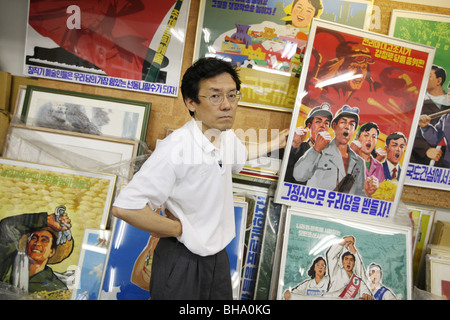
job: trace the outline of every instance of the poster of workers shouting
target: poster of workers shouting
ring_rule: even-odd
[[[290,300],[322,299],[397,300],[412,299],[411,247],[410,243],[411,227],[384,222],[378,223],[369,223],[364,219],[340,219],[320,214],[314,217],[294,209],[288,209],[286,220],[278,287],[277,299]]]
[[[390,218],[395,214],[398,205],[405,176],[405,170],[411,150],[409,143],[414,136],[425,89],[434,55],[434,48],[321,20],[313,20],[310,32],[294,111],[291,123],[288,145],[284,154],[276,198],[279,203],[324,211]]]

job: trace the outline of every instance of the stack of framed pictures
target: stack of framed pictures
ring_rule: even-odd
[[[2,204],[0,208],[0,223],[3,229],[11,232],[1,232],[2,244],[9,244],[3,247],[0,280],[20,287],[24,294],[36,294],[47,299],[91,299],[100,296],[95,288],[100,285],[109,237],[110,209],[117,185],[128,181],[134,173],[134,162],[139,155],[140,142],[145,140],[151,103],[85,94],[33,86],[28,86],[19,92],[13,121],[10,125],[0,160],[1,172]],[[44,259],[41,267],[45,272],[35,272],[33,264],[23,263],[29,259],[37,259],[34,247],[42,244],[41,238],[52,236],[58,242],[55,257],[38,257]],[[86,269],[96,276],[97,281],[87,284]],[[89,291],[86,286],[92,285]],[[59,231],[53,232],[54,227]]]
[[[439,299],[450,300],[450,251],[449,247],[445,246],[433,245],[429,245],[429,252],[426,256],[427,291],[434,295]]]

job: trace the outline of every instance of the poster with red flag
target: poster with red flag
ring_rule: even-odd
[[[406,170],[401,169],[407,166],[411,150],[409,143],[414,136],[426,86],[435,52],[434,48],[321,20],[314,20],[310,31],[298,93],[291,123],[288,145],[284,154],[277,192],[277,201],[293,206],[336,212],[354,213],[361,215],[389,218],[395,214],[400,197]]]
[[[190,4],[190,0],[168,0],[164,1],[146,0],[128,1],[130,0],[101,1],[81,0],[76,2],[63,0],[29,0],[29,6],[26,45],[25,50],[24,74],[28,76],[48,78],[52,79],[162,95],[177,96],[186,29]]]

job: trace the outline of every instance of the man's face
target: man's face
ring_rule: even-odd
[[[29,258],[38,263],[42,263],[49,259],[56,251],[52,249],[52,245],[53,237],[50,232],[46,231],[35,231],[32,235],[27,245],[27,254]]]
[[[332,126],[335,134],[335,138],[337,143],[340,144],[347,144],[349,141],[355,130],[356,124],[356,120],[352,117],[343,116],[336,122],[334,122]]]
[[[406,146],[406,142],[403,138],[399,138],[399,139],[390,141],[388,146],[386,147],[387,159],[388,160],[395,165],[397,165],[401,158],[405,150]]]
[[[197,103],[190,99],[186,99],[187,106],[190,111],[194,112],[196,121],[202,121],[202,131],[204,134],[207,129],[216,129],[222,131],[229,129],[231,129],[234,122],[237,109],[237,102],[233,103],[229,102],[226,96],[220,105],[213,105],[207,97],[214,95],[221,95],[231,93],[236,91],[236,84],[230,74],[226,73],[223,73],[212,78],[201,80],[199,84],[199,97],[200,103]]]
[[[430,91],[437,87],[441,86],[441,78],[437,78],[435,72],[436,71],[432,69],[430,72],[429,80],[427,86],[427,91]]]
[[[360,152],[361,152],[366,155],[370,155],[373,150],[375,147],[378,136],[377,131],[374,127],[368,131],[364,131],[359,134],[358,140],[361,144],[361,147]]]
[[[350,255],[346,255],[343,259],[342,261],[343,265],[345,271],[350,272],[352,271],[355,264],[355,262],[354,257]]]
[[[292,19],[292,25],[295,27],[301,28],[305,28],[309,26],[315,14],[316,10],[312,4],[307,0],[299,0],[292,9],[291,13]]]
[[[323,116],[317,116],[313,118],[312,123],[308,124],[310,131],[310,135],[313,140],[315,140],[318,133],[324,131],[328,131],[330,123],[330,121],[329,117]]]
[[[349,66],[348,65],[347,71],[353,73],[353,75],[359,75],[353,79],[347,81],[347,84],[350,90],[355,91],[361,89],[362,86],[367,76],[367,72],[368,65],[365,58],[359,57],[361,58],[357,58],[353,59]]]

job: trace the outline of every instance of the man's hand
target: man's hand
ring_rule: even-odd
[[[423,128],[430,124],[431,118],[427,115],[421,115],[419,119],[419,125],[422,129]]]
[[[368,197],[372,196],[373,193],[375,193],[379,186],[379,179],[374,176],[370,176],[366,178],[364,184],[364,190],[366,194]]]
[[[331,141],[331,135],[326,131],[322,131],[324,132],[319,132],[316,137],[316,139],[314,144],[314,148],[319,154]]]
[[[426,156],[432,160],[437,161],[440,159],[443,153],[443,151],[439,148],[429,148],[426,152]]]
[[[165,212],[166,218],[171,220],[175,222],[180,226],[176,227],[179,229],[179,232],[176,232],[176,236],[175,234],[174,237],[177,237],[181,235],[182,233],[182,226],[180,220],[173,215],[168,209],[165,209]],[[168,235],[160,234],[162,233],[149,232],[151,236],[155,237],[160,238],[168,237]],[[158,214],[160,213],[155,213]]]
[[[71,228],[71,221],[68,216],[67,213],[64,213],[59,216],[59,222],[56,218],[58,217],[54,214],[52,214],[48,215],[47,220],[47,225],[56,231],[63,231],[67,230]]]
[[[301,127],[297,127],[295,131],[292,143],[292,147],[294,148],[298,148],[300,145],[300,144],[304,142],[308,129]]]

